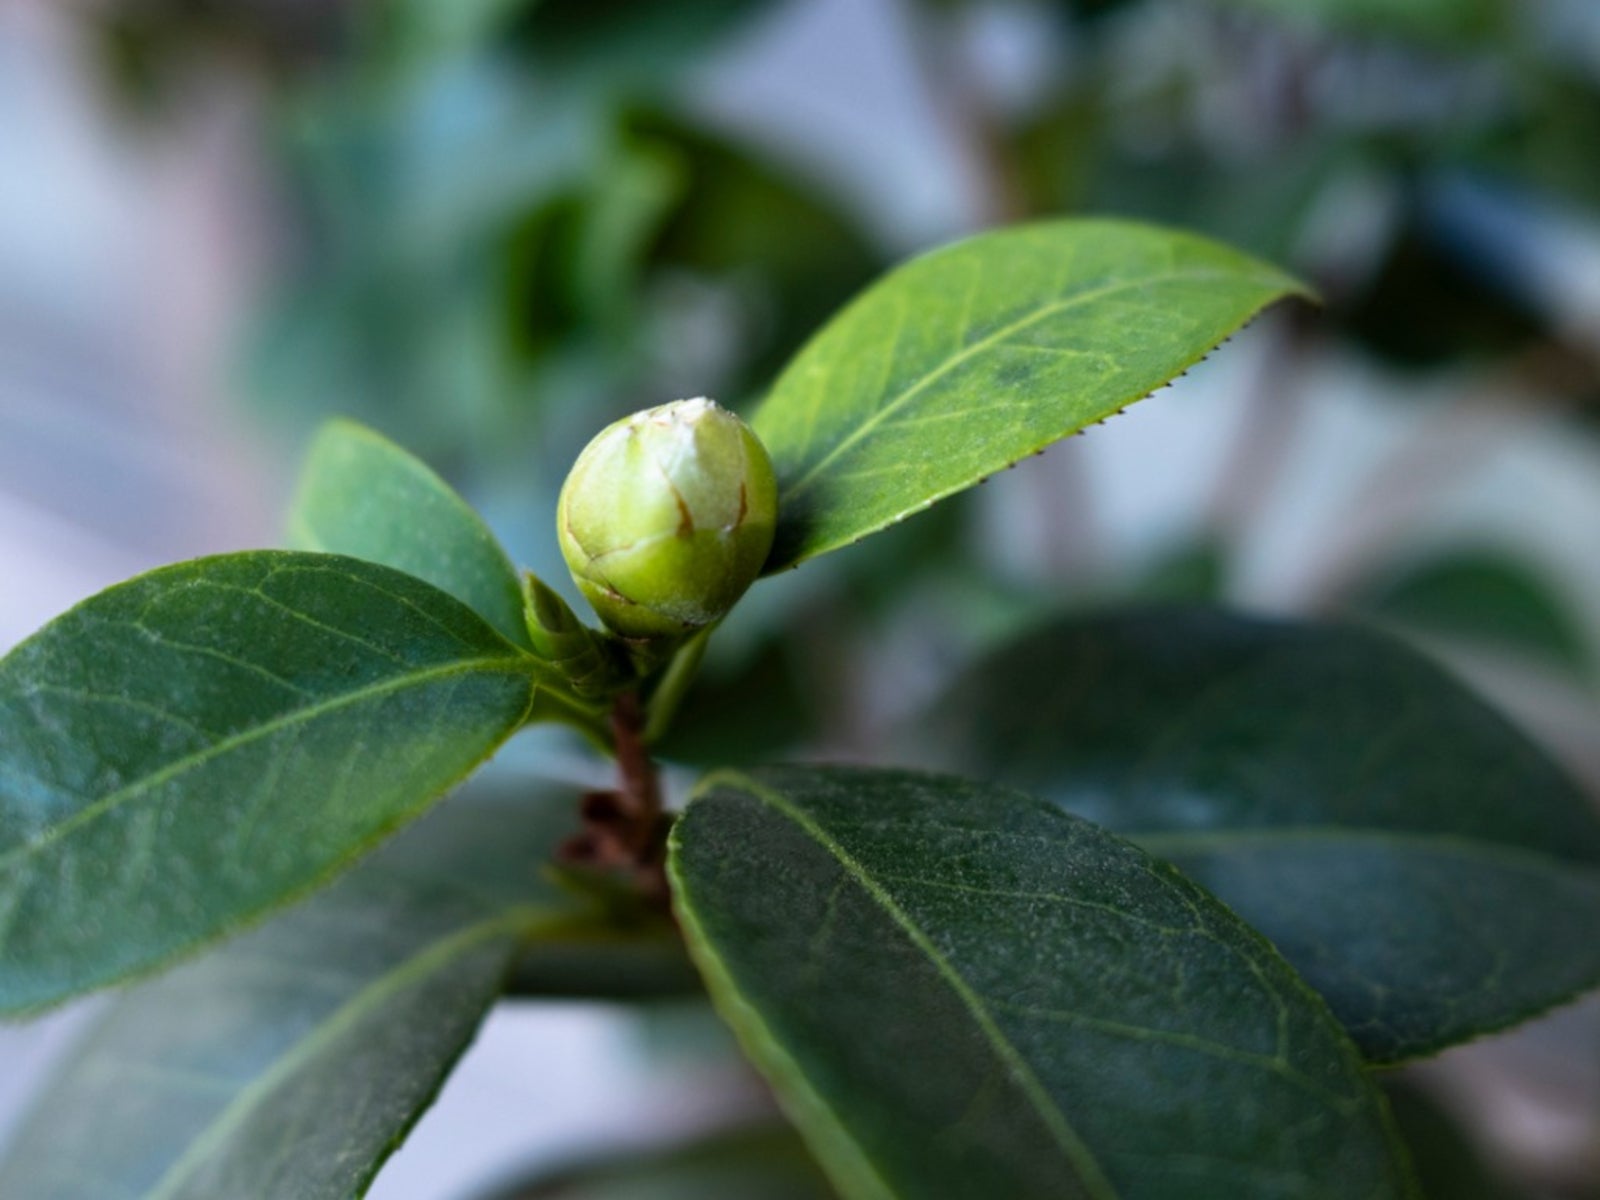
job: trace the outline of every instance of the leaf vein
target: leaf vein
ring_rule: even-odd
[[[503,656],[450,663],[383,680],[335,697],[297,708],[223,739],[199,751],[180,757],[167,765],[113,791],[10,850],[0,854],[0,869],[24,855],[37,853],[86,824],[92,822],[122,804],[225,753],[285,729],[360,702],[424,683],[479,671],[507,674],[524,674],[519,664],[509,663]]]
[[[1087,1192],[1098,1200],[1116,1200],[1116,1193],[1091,1152],[1025,1060],[997,1024],[980,996],[931,940],[869,872],[811,816],[789,802],[784,796],[739,773],[731,772],[722,776],[798,826],[836,860],[843,871],[863,889],[926,957],[965,1006],[992,1050],[1018,1085],[1065,1157],[1071,1162]]]
[[[789,505],[815,483],[826,468],[928,388],[978,354],[1051,317],[1122,291],[1175,282],[1201,281],[1207,279],[1236,279],[1236,274],[1204,269],[1190,269],[1117,280],[1078,292],[1043,305],[1024,316],[967,345],[878,407],[819,459],[783,488],[783,500]]]

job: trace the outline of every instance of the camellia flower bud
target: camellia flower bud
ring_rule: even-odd
[[[608,628],[627,638],[673,637],[690,633],[722,618],[759,574],[773,541],[777,506],[776,478],[766,450],[744,421],[703,397],[648,409],[606,427],[581,453],[564,483],[557,510],[560,546],[578,586]]]

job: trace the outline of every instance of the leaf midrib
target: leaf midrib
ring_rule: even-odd
[[[796,1127],[808,1133],[808,1121],[799,1108],[825,1116],[831,1136],[827,1148],[815,1147],[815,1154],[838,1191],[854,1200],[896,1200],[895,1193],[883,1179],[863,1147],[826,1099],[816,1092],[804,1072],[770,1030],[762,1014],[743,997],[726,964],[711,944],[685,884],[677,848],[682,821],[675,824],[668,843],[674,848],[667,865],[673,891],[675,912],[682,927],[686,946],[703,979],[716,1010],[730,1026],[749,1057],[763,1066]],[[786,1097],[780,1078],[800,1094]]]
[[[142,1200],[170,1200],[221,1143],[302,1068],[380,1005],[431,970],[483,942],[501,936],[527,938],[535,934],[543,922],[557,920],[560,914],[537,909],[516,909],[456,931],[436,941],[368,983],[277,1057],[270,1069],[239,1092],[205,1128],[145,1194]]]
[[[125,803],[213,759],[303,721],[311,721],[342,708],[409,687],[476,672],[491,674],[530,675],[527,666],[509,654],[458,661],[404,674],[298,708],[234,734],[189,755],[185,755],[91,802],[56,824],[0,854],[0,870],[9,867],[16,859],[35,855]]]
[[[987,1042],[1013,1078],[1077,1174],[1078,1180],[1094,1200],[1118,1200],[1117,1194],[1094,1157],[1027,1063],[998,1025],[980,997],[914,921],[899,906],[891,895],[868,874],[861,864],[816,821],[777,792],[741,772],[719,772],[707,777],[699,790],[702,794],[721,783],[744,791],[787,818],[831,854],[848,876],[863,889],[928,959],[968,1011]]]
[[[971,358],[1036,323],[1075,307],[1133,287],[1160,285],[1164,283],[1215,280],[1268,284],[1272,280],[1211,269],[1194,269],[1186,271],[1173,271],[1117,281],[1061,298],[1043,306],[963,348],[917,380],[871,414],[793,481],[783,484],[780,497],[786,506],[813,484],[821,472],[924,390]]]

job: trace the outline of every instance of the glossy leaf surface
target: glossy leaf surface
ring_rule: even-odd
[[[486,757],[521,722],[532,700],[531,660],[455,599],[408,575],[353,559],[287,552],[255,552],[199,560],[155,571],[108,590],[60,617],[0,661],[0,1011],[27,1010],[153,968],[307,891],[422,809]]]
[[[386,847],[330,890],[212,954],[122,995],[76,1050],[12,1142],[11,1154],[0,1166],[0,1193],[12,1200],[204,1200],[226,1196],[338,1200],[359,1194],[434,1096],[520,955],[539,957],[548,949],[615,959],[619,970],[636,949],[648,956],[669,934],[660,918],[631,931],[606,924],[586,903],[553,885],[539,868],[573,826],[574,795],[550,787],[486,788],[474,785]],[[574,974],[566,981],[580,991],[587,980]]]
[[[780,526],[767,571],[779,570],[874,533],[1125,407],[1183,372],[1268,303],[1301,290],[1287,275],[1220,244],[1178,232],[1114,221],[1073,219],[988,233],[926,255],[893,271],[834,318],[793,360],[751,422],[772,456],[779,480]]]
[[[515,645],[529,646],[520,575],[481,518],[456,492],[420,460],[368,428],[342,418],[325,423],[309,450],[288,522],[291,545],[297,549],[347,555],[388,566],[427,581],[471,607]]]
[[[719,1009],[772,1084],[845,1197],[1030,1198],[1381,1197],[1411,1194],[1386,1116],[1353,1048],[1323,1004],[1260,937],[1184,876],[1104,831],[1022,793],[935,775],[845,769],[775,768],[710,776],[673,832],[670,864],[680,920]]]
[[[1585,797],[1531,742],[1432,664],[1393,640],[1361,629],[1258,621],[1206,609],[1173,609],[1064,621],[1018,640],[970,670],[914,734],[915,755],[1033,791],[1126,835],[1180,866],[1268,936],[1328,1000],[1370,1059],[1402,1060],[1511,1024],[1600,983],[1600,822]]]

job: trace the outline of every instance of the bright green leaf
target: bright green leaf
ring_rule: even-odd
[[[1176,1200],[1194,1197],[1388,1197],[1412,1194],[1386,1115],[1352,1047],[1325,1007],[1266,943],[1199,887],[1124,841],[1027,795],[947,777],[887,771],[782,768],[710,776],[675,827],[670,862],[680,921],[718,1007],[773,1085],[844,1196],[858,1198]]]
[[[290,543],[297,549],[347,555],[381,564],[420,578],[469,605],[515,645],[529,647],[521,582],[517,570],[476,512],[424,463],[375,432],[350,420],[334,419],[323,425],[309,452],[289,518]]]
[[[0,1168],[0,1194],[11,1200],[208,1200],[218,1197],[292,1197],[296,1200],[340,1200],[360,1193],[433,1097],[501,987],[516,958],[562,949],[618,960],[615,969],[676,939],[660,917],[632,931],[609,926],[577,898],[551,885],[538,870],[575,823],[575,797],[547,787],[475,784],[385,848],[330,890],[209,956],[123,994],[79,1046],[12,1141],[12,1152]],[[583,976],[566,981],[581,991]]]
[[[521,723],[532,701],[535,660],[511,646],[468,608],[428,584],[384,567],[340,557],[289,552],[253,552],[180,563],[114,587],[61,616],[0,661],[0,1012],[31,1009],[162,964],[307,891],[418,812],[472,769]]]
[[[1187,871],[1268,936],[1329,1002],[1369,1058],[1384,1063],[1411,1057],[1523,1020],[1600,982],[1600,821],[1584,796],[1531,742],[1430,663],[1391,639],[1356,628],[1250,620],[1204,609],[1175,609],[1063,621],[1016,641],[966,673],[914,735],[924,758],[1035,792],[1126,835]]]
[[[1185,371],[1269,302],[1304,290],[1288,276],[1226,247],[1192,235],[1124,222],[1071,219],[985,234],[914,260],[889,274],[836,317],[794,359],[752,421],[779,472],[780,527],[767,570],[777,570],[861,539],[1125,407]]]

